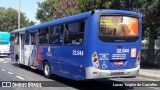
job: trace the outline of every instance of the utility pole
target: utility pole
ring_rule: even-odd
[[[20,10],[21,0],[19,0],[18,11],[18,29],[20,29]]]

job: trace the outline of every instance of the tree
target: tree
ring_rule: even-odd
[[[76,3],[77,0],[46,0],[46,1],[39,3],[37,3],[39,8],[38,9],[36,15],[36,17],[39,21],[40,20],[41,23],[54,20],[60,18],[71,15],[77,14],[78,13],[77,9],[78,10]]]
[[[46,1],[39,3],[38,4],[39,9],[38,9],[36,14],[36,18],[42,22],[42,23],[45,22],[53,20],[64,17],[80,13],[87,11],[93,10],[96,9],[109,8],[109,7],[111,3],[111,1],[109,0],[46,0]]]
[[[98,9],[109,9],[109,8],[112,3],[112,1],[110,0],[78,0],[77,3],[77,4],[79,8],[81,13],[83,12],[90,11]]]
[[[4,31],[8,32],[14,30],[18,28],[18,11],[14,10],[16,9],[10,8],[6,9],[2,7],[0,7],[0,23],[1,21],[0,26],[0,31]],[[20,27],[24,27],[32,25],[36,24],[32,21],[29,21],[26,17],[24,13],[21,12],[21,23]]]
[[[79,13],[80,13],[79,9],[77,5],[77,1],[79,0],[59,0],[59,1],[56,6],[56,10],[54,12],[55,17],[56,15],[56,19],[64,17],[73,15]]]
[[[36,15],[36,19],[41,20],[39,21],[43,23],[44,22],[50,21],[55,19],[56,17],[54,14],[54,13],[56,10],[56,6],[59,0],[47,0],[41,3],[40,2],[36,4],[38,4],[38,7]]]
[[[145,35],[152,36],[149,38],[156,38],[158,34],[159,36],[160,30],[159,24],[160,26],[160,1],[158,0],[57,0],[47,0],[41,3],[38,3],[39,7],[37,14],[38,19],[42,22],[44,22],[56,19],[63,17],[72,15],[80,13],[97,9],[112,9],[125,10],[134,11],[142,14],[143,16],[143,36],[147,36]]]
[[[154,49],[154,39],[157,39],[158,36],[160,36],[160,25],[159,27],[160,23],[160,8],[159,10],[160,6],[160,1],[158,0],[140,0],[140,4],[139,4],[142,10],[140,12],[142,13],[143,17],[143,24],[144,36],[148,37],[149,39],[149,47],[147,48],[151,49]]]

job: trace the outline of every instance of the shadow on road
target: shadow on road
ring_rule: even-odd
[[[55,78],[51,78],[56,81],[57,84],[63,86],[68,87],[68,86],[83,90],[87,89],[87,90],[89,89],[94,90],[92,89],[97,89],[101,90],[99,89],[105,90],[103,89],[107,90],[106,89],[110,90],[108,89],[114,90],[118,90],[116,89],[121,90],[135,89],[132,87],[125,87],[124,88],[124,83],[119,81],[115,81],[107,79],[90,80],[80,81],[76,81],[72,80],[57,76],[53,77]],[[120,87],[114,86],[113,87],[113,83],[114,85],[116,84],[123,85],[123,86],[118,86]]]
[[[6,58],[10,59],[10,56],[0,56],[0,58]]]
[[[146,66],[148,65],[141,65],[141,69],[160,69],[160,67],[148,66],[150,65]]]
[[[113,85],[117,84],[115,85],[119,84],[117,85],[124,85],[124,83],[119,81],[115,81],[107,79],[103,79],[91,80],[80,81],[76,81],[61,77],[56,75],[52,75],[52,76],[51,80],[54,80],[52,81],[46,81],[48,82],[44,84],[47,84],[44,86],[49,87],[71,87],[82,90],[93,90],[97,89],[101,90],[99,89],[104,90],[104,89],[107,90],[107,89],[110,90],[108,89],[115,90],[122,90],[135,89],[132,87],[127,86],[129,87],[124,86],[126,87],[120,86],[118,87]],[[22,65],[20,66],[21,68],[34,73],[38,74],[43,76],[43,72],[39,70],[35,70],[29,67]],[[13,65],[19,67],[19,65],[15,63],[13,63]]]

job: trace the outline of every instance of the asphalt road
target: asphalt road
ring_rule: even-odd
[[[79,81],[75,81],[64,78],[57,76],[52,77],[51,79],[47,79],[44,77],[43,76],[43,72],[38,70],[35,70],[25,66],[21,67],[20,67],[16,64],[15,63],[11,63],[9,58],[4,57],[0,57],[0,81],[7,82],[7,81],[10,82],[10,81],[14,82],[25,81],[24,83],[28,81],[28,82],[35,81],[43,81],[44,84],[49,86],[51,87],[36,87],[24,88],[10,87],[12,88],[4,87],[0,87],[0,90],[22,90],[20,89],[27,90],[80,90],[89,90],[87,89],[94,90],[115,90],[152,90],[160,90],[160,87],[132,87],[135,83],[137,84],[138,82],[135,81],[138,81],[141,83],[152,83],[149,81],[155,82],[156,80],[143,77],[139,77],[139,76],[135,78],[119,78],[105,79],[95,80]],[[131,85],[131,83],[133,83],[132,86],[128,86],[122,87],[126,84],[123,83],[128,83],[125,85]],[[122,86],[118,87],[115,85],[124,85]],[[128,81],[132,81],[133,82],[128,82]],[[142,82],[140,82],[140,81],[144,81]],[[46,81],[48,82],[45,82]]]

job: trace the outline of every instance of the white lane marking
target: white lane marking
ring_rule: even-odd
[[[123,80],[121,80],[117,78],[111,78],[110,80],[122,81]]]
[[[18,78],[22,80],[26,80],[25,79],[19,76],[15,76]]]
[[[12,59],[5,59],[6,61],[10,61]]]
[[[1,69],[3,71],[7,71],[5,69]]]
[[[8,72],[6,73],[12,74],[14,73]]]
[[[3,63],[7,63],[9,61],[3,61],[5,62],[1,62]]]
[[[1,59],[0,58],[0,62],[3,62],[5,60]]]
[[[160,90],[160,88],[150,87],[148,88],[150,88],[158,90]]]

